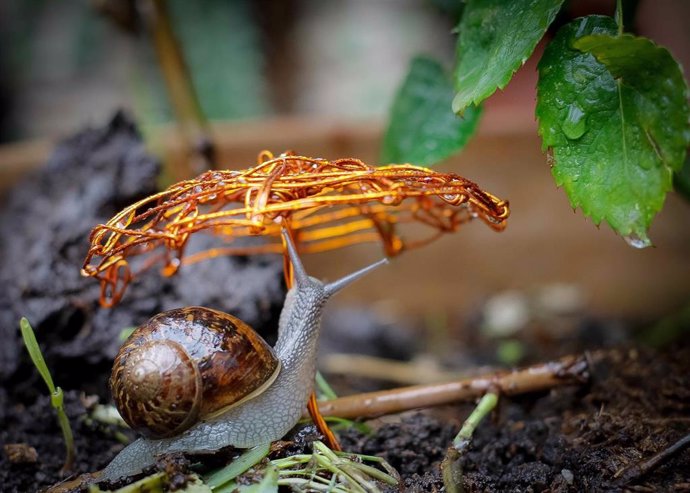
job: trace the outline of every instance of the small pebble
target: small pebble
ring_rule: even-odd
[[[574,476],[572,472],[568,469],[562,469],[561,474],[565,480],[569,485],[573,484],[574,478]]]
[[[10,462],[14,464],[32,464],[37,462],[38,458],[38,454],[35,448],[24,443],[16,443],[12,444],[6,444],[3,446],[5,454]]]

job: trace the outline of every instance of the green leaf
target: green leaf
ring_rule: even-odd
[[[336,399],[337,395],[333,389],[329,384],[321,372],[317,371],[315,376],[316,386],[320,399],[325,399],[329,400]]]
[[[650,246],[647,230],[655,214],[662,208],[666,193],[671,188],[673,171],[681,168],[690,136],[688,121],[687,86],[678,65],[667,50],[646,39],[628,35],[618,36],[616,23],[610,17],[590,16],[576,21],[562,28],[546,50],[539,64],[539,80],[536,112],[544,147],[551,148],[553,160],[552,171],[557,184],[565,189],[573,207],[578,207],[597,224],[604,220],[634,247]]]
[[[471,104],[479,104],[497,90],[505,87],[515,72],[529,57],[560,9],[563,0],[469,0],[459,26],[459,37],[457,45],[457,63],[455,74],[457,93],[452,104],[453,111],[461,115]]]
[[[413,60],[408,74],[397,94],[393,104],[388,128],[384,138],[381,160],[384,163],[410,163],[420,165],[432,165],[450,156],[461,149],[467,142],[476,129],[482,108],[470,107],[463,117],[456,116],[450,109],[454,92],[451,80],[437,61],[424,57],[418,57]]]
[[[613,37],[606,35],[590,35],[578,39],[574,44],[574,48],[593,54],[600,63],[604,64],[617,83],[620,102],[619,111],[625,118],[625,132],[621,135],[629,140],[637,139],[646,144],[641,150],[649,151],[653,161],[648,167],[664,165],[675,171],[682,169],[687,147],[690,143],[690,108],[688,104],[688,89],[681,68],[666,48],[657,45],[647,38],[626,35]]]

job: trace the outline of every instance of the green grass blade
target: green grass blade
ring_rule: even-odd
[[[42,354],[33,329],[28,320],[23,316],[20,321],[20,328],[25,345],[34,364],[52,394],[56,392],[55,386]]]
[[[69,420],[65,412],[63,404],[64,400],[64,394],[60,387],[55,387],[53,380],[39,346],[32,327],[26,317],[20,318],[20,328],[23,340],[31,359],[39,373],[45,382],[51,394],[51,406],[55,409],[60,427],[65,441],[66,455],[64,464],[62,468],[63,472],[70,471],[74,463],[76,452],[75,453],[74,439]]]
[[[332,400],[337,398],[337,395],[330,385],[328,383],[321,373],[317,370],[315,380],[316,380],[316,384],[320,394],[327,400]]]
[[[232,480],[258,463],[267,456],[270,449],[270,443],[266,443],[249,449],[225,467],[208,476],[205,480],[206,484],[214,489]]]

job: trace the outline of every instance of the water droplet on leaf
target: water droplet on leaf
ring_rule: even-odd
[[[650,247],[652,244],[650,239],[646,237],[641,237],[634,233],[629,234],[623,237],[624,239],[631,247],[639,249]]]
[[[586,131],[586,120],[584,111],[576,104],[572,103],[568,108],[568,113],[564,122],[562,123],[561,128],[568,139],[575,140],[580,138]]]

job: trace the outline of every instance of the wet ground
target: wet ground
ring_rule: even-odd
[[[106,381],[121,331],[154,313],[178,306],[200,304],[235,312],[269,337],[282,301],[281,261],[273,259],[215,259],[213,266],[187,270],[172,281],[152,272],[133,285],[116,311],[99,308],[97,282],[78,276],[90,228],[127,204],[155,190],[158,164],[147,155],[131,122],[120,114],[107,127],[88,130],[60,145],[45,169],[23,182],[7,197],[0,213],[0,329],[0,415],[0,482],[3,491],[34,491],[59,481],[64,455],[61,435],[45,388],[30,363],[20,341],[17,322],[22,315],[31,319],[56,382],[66,390],[67,412],[73,425],[78,453],[75,474],[101,469],[122,446],[120,430],[88,418],[96,397],[107,403]],[[690,491],[690,451],[686,450],[664,459],[652,470],[639,472],[634,466],[663,451],[690,432],[690,340],[677,338],[671,349],[653,350],[634,345],[620,328],[590,322],[577,324],[577,334],[556,349],[542,343],[540,353],[527,355],[537,361],[604,346],[591,368],[592,379],[587,386],[558,388],[549,392],[502,399],[498,410],[478,428],[468,454],[461,459],[465,491]],[[404,491],[441,491],[439,464],[449,443],[472,408],[468,404],[410,413],[369,423],[373,433],[365,435],[353,428],[340,433],[345,450],[382,456],[402,474]],[[374,336],[383,352],[409,358],[387,326],[386,337]],[[331,339],[324,342],[341,348],[348,323],[333,323]],[[221,295],[237,287],[225,284],[229,278],[245,289],[231,297]],[[360,324],[375,322],[353,312]],[[184,460],[165,467],[186,467]]]

